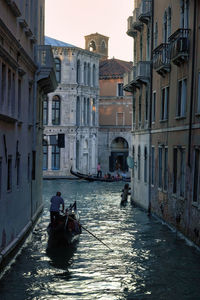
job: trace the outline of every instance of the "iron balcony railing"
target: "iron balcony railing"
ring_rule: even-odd
[[[153,54],[153,67],[158,73],[162,75],[163,73],[171,71],[170,70],[170,44],[168,43],[163,43],[158,46],[158,47],[154,49]]]
[[[170,57],[173,62],[178,65],[187,60],[187,59],[189,55],[189,34],[190,30],[188,29],[180,28],[174,32],[169,38],[170,48]]]
[[[151,17],[152,1],[153,0],[141,0],[141,3],[139,9],[138,17],[141,22],[148,23],[148,21],[149,21]]]

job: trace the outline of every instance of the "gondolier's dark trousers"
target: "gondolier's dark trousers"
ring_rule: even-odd
[[[55,211],[50,211],[51,224],[53,224],[57,222],[59,218],[59,212]]]

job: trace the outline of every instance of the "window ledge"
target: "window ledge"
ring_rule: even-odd
[[[160,123],[164,123],[168,121],[168,119],[163,119],[159,120]]]
[[[185,114],[184,116],[176,116],[175,119],[177,120],[181,120],[186,118]]]

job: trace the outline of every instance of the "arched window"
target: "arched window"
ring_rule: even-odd
[[[57,82],[59,82],[60,84],[61,80],[61,62],[59,58],[55,58],[54,62],[55,61],[56,72],[56,76]]]
[[[144,60],[143,59],[143,32],[141,32],[140,35],[140,61]]]
[[[87,82],[87,65],[85,61],[84,66],[84,83],[86,86]]]
[[[158,44],[158,25],[157,21],[154,25],[154,48],[156,48]]]
[[[140,180],[141,174],[141,153],[140,146],[138,146],[138,180]]]
[[[83,106],[84,104],[83,113],[83,124],[86,125],[87,119],[87,104],[85,96],[84,98],[84,102]]]
[[[147,52],[146,50],[147,54],[146,53],[147,60],[150,60],[150,30],[148,26],[147,33]]]
[[[93,52],[96,51],[96,45],[94,41],[92,41],[94,40],[90,41],[89,46],[89,51]]]
[[[95,126],[96,120],[96,106],[95,99],[93,99],[92,106],[92,125]]]
[[[54,96],[52,102],[52,124],[55,125],[60,125],[60,115],[61,111],[60,110],[61,104],[60,97],[58,96]]]
[[[77,61],[77,66],[76,79],[77,83],[80,83],[81,77],[81,71],[80,64],[80,60]]]
[[[93,85],[95,88],[96,84],[96,68],[94,64],[93,66]]]
[[[48,168],[48,145],[47,141],[43,140],[43,170],[47,170]]]
[[[144,150],[144,182],[147,182],[147,147],[145,147]]]
[[[87,125],[90,125],[90,100],[88,97],[87,102]]]
[[[78,95],[76,103],[76,126],[80,126],[80,99]]]
[[[168,39],[171,34],[171,7],[168,7],[168,11],[167,22],[167,31]]]
[[[87,67],[88,71],[88,78],[87,76],[88,82],[87,81],[89,87],[91,84],[91,72],[90,65],[88,62],[88,69]]]
[[[47,98],[43,100],[43,125],[47,125],[48,123],[48,102]]]

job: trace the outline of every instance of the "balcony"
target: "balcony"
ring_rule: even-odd
[[[127,35],[128,35],[134,38],[135,36],[136,38],[137,32],[137,31],[133,29],[132,25],[133,23],[133,16],[130,16],[127,20],[128,24],[127,33],[126,31]]]
[[[136,80],[136,66],[133,66],[133,68],[131,72],[125,74],[124,77],[124,90],[129,92],[133,92],[136,88],[140,88],[140,83],[139,85],[137,81]]]
[[[136,68],[136,73],[135,78],[138,84],[145,84],[149,83],[150,79],[151,62],[149,61],[141,61],[137,63]]]
[[[152,0],[142,0],[140,5],[139,10],[138,19],[142,22],[146,24],[148,24],[149,21],[151,17],[151,10],[152,4]]]
[[[39,85],[43,89],[46,94],[54,91],[57,88],[56,72],[53,54],[52,55],[52,50],[51,46],[47,45],[37,45],[36,48],[37,58],[38,72],[38,76],[37,80]]]
[[[172,34],[169,38],[170,48],[170,57],[172,61],[175,65],[179,66],[188,60],[189,54],[189,29],[185,29],[181,28],[183,29],[179,29]]]
[[[141,31],[143,27],[143,26],[142,22],[138,19],[139,12],[139,8],[135,8],[133,12],[133,20],[132,25],[133,29],[138,30],[136,31]]]
[[[153,67],[156,71],[156,72],[162,76],[166,76],[164,75],[168,72],[170,72],[171,67],[170,62],[170,58],[169,43],[163,43],[158,46],[158,47],[154,49],[153,54]]]

